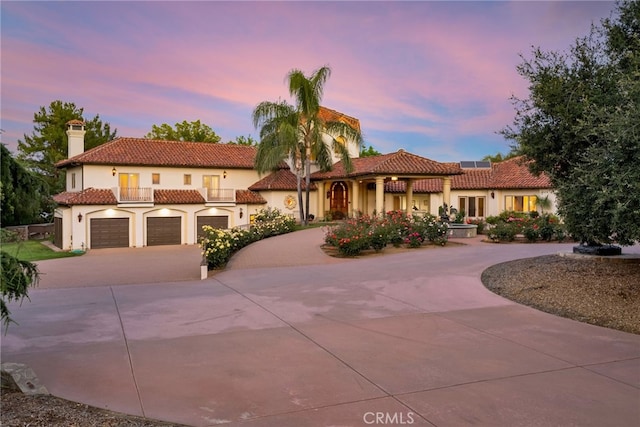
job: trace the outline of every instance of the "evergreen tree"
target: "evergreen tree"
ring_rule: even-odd
[[[40,212],[51,212],[52,208],[48,204],[46,183],[38,176],[27,170],[18,162],[14,158],[4,144],[0,144],[0,213],[2,226],[21,225],[41,222]]]
[[[588,36],[577,39],[569,53],[533,51],[533,59],[525,60],[518,68],[519,73],[530,82],[530,96],[523,100],[513,98],[517,113],[513,124],[502,131],[503,135],[515,142],[515,148],[531,160],[532,173],[547,173],[558,194],[558,209],[571,233],[584,244],[595,245],[616,242],[625,246],[640,241],[640,73],[640,1],[625,1],[617,4],[615,18],[603,20],[600,26],[594,26]]]
[[[88,121],[83,118],[83,108],[76,107],[74,103],[64,102],[58,100],[51,103],[48,109],[41,106],[39,111],[34,114],[34,130],[31,136],[24,134],[24,140],[18,140],[18,157],[28,169],[42,176],[46,183],[49,194],[57,194],[65,189],[65,174],[53,166],[58,162],[67,158],[68,152],[67,122],[75,119],[85,121],[85,150],[90,149],[116,138],[117,129],[112,132],[109,123],[103,123],[98,115]]]

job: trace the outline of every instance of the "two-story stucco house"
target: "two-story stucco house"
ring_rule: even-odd
[[[84,122],[71,120],[68,124],[69,158],[55,165],[66,172],[66,191],[53,197],[58,204],[54,217],[56,246],[65,249],[79,249],[197,243],[203,225],[225,228],[248,225],[260,208],[275,207],[298,218],[296,178],[285,162],[279,170],[262,177],[254,169],[256,147],[236,145],[154,140],[141,138],[119,138],[84,152]],[[320,220],[330,213],[333,219],[359,214],[373,214],[395,209],[410,209],[436,214],[443,203],[465,209],[472,218],[494,215],[505,209],[536,210],[536,198],[549,191],[548,181],[531,176],[525,166],[513,161],[472,169],[465,168],[465,164],[441,163],[403,151],[360,159],[354,143],[349,149],[353,158],[354,169],[348,174],[337,159],[331,172],[312,172],[310,213]],[[322,113],[334,120],[343,120],[359,130],[359,120],[323,107]]]

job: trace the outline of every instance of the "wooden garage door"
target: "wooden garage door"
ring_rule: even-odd
[[[103,248],[129,247],[129,218],[102,218],[100,219],[91,219],[90,224],[90,239],[91,237],[90,247],[94,249]]]
[[[208,225],[214,228],[223,229],[228,229],[228,216],[198,216],[197,219],[197,237],[199,238],[204,236],[204,232],[202,230],[202,226]]]
[[[166,245],[178,245],[182,243],[181,234],[181,217],[149,217],[147,220],[147,246]]]
[[[63,227],[62,218],[58,217],[54,217],[54,239],[53,244],[57,247],[62,249],[63,233]]]

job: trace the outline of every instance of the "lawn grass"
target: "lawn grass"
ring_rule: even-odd
[[[294,231],[298,231],[308,229],[314,228],[327,227],[335,225],[337,223],[333,222],[317,221],[315,222],[311,222],[306,226],[304,226],[300,224],[296,224],[295,227]]]
[[[40,241],[32,240],[16,243],[2,243],[1,250],[8,253],[21,260],[28,261],[37,261],[60,258],[75,256],[80,254],[65,251],[57,252],[44,245]]]

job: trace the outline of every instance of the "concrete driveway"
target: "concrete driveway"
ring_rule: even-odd
[[[100,407],[194,426],[229,425],[267,426],[468,425],[503,426],[637,426],[640,422],[640,336],[574,322],[512,303],[484,289],[479,275],[489,265],[514,259],[568,251],[571,245],[548,244],[522,245],[471,244],[350,260],[328,258],[319,249],[323,235],[318,228],[260,241],[237,254],[227,269],[203,281],[199,281],[199,248],[184,247],[95,251],[82,257],[40,263],[45,276],[41,288],[31,291],[31,302],[10,307],[19,325],[12,325],[2,342],[2,361],[29,364],[52,394]]]

